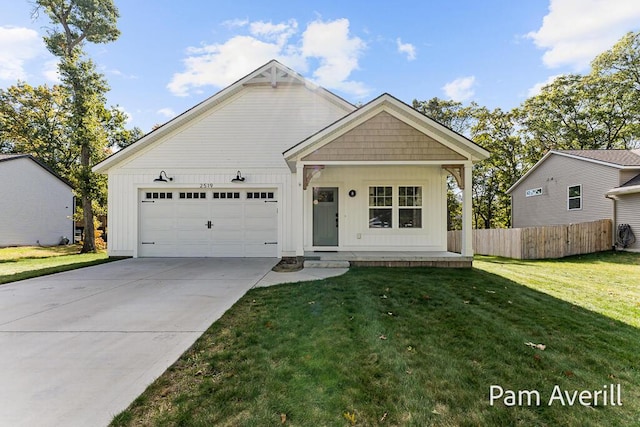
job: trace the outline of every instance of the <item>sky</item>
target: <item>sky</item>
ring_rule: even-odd
[[[109,82],[108,104],[125,110],[129,118],[128,127],[137,126],[146,132],[194,106],[272,59],[276,59],[315,83],[355,104],[365,103],[386,92],[409,104],[415,99],[426,100],[436,97],[507,110],[517,106],[556,76],[568,73],[586,73],[593,58],[610,47],[627,32],[640,30],[640,0],[509,0],[333,1],[307,1],[115,0],[120,13],[118,25],[122,35],[114,42],[100,45],[86,44],[85,50]],[[34,16],[33,0],[0,0],[0,88],[6,88],[22,80],[32,85],[57,83],[56,59],[45,48],[42,38],[52,26],[45,14]]]

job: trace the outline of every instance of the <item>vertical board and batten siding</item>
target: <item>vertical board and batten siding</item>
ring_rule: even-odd
[[[279,244],[282,256],[295,256],[295,238],[292,228],[292,175],[282,155],[285,150],[343,116],[347,111],[302,85],[283,85],[275,88],[268,86],[250,86],[149,146],[109,171],[109,234],[108,251],[111,256],[133,256],[138,240],[138,191],[143,188],[199,188],[199,184],[212,184],[216,188],[278,188],[279,227],[281,240]],[[155,183],[161,169],[175,179],[169,183]],[[232,184],[231,180],[239,169],[246,180],[244,184]]]
[[[612,221],[608,219],[582,223],[547,226],[505,229],[485,229],[473,230],[473,248],[475,254],[497,256],[518,259],[535,259],[558,258],[574,255],[598,252],[610,250],[612,245],[612,238],[611,233]],[[448,231],[448,250],[452,252],[461,252],[461,231]]]
[[[640,251],[640,193],[631,193],[633,194],[619,195],[616,203],[617,215],[616,219],[618,224],[629,224],[633,233],[634,233],[636,241],[625,249],[636,251]]]
[[[312,178],[305,193],[305,250],[312,250],[312,223],[313,187],[339,187],[339,242],[340,250],[366,250],[445,251],[447,246],[446,237],[446,177],[440,166],[327,166]],[[422,186],[422,229],[406,228],[369,228],[369,186],[392,186],[394,193],[394,206],[397,206],[398,186]],[[350,190],[356,190],[355,198],[348,195]],[[397,208],[392,215],[397,218]]]
[[[557,155],[551,155],[544,163],[540,164],[538,168],[512,191],[512,216],[513,228],[574,223],[594,221],[604,218],[613,218],[613,203],[604,197],[607,191],[618,186],[620,178],[619,170],[615,168]],[[582,210],[568,210],[567,203],[568,186],[582,185]],[[536,188],[542,188],[542,195],[530,197],[526,197],[526,190]]]
[[[71,188],[31,159],[25,157],[0,162],[0,183],[2,198],[0,205],[0,246],[43,245],[58,245],[62,236],[73,242],[74,234],[72,216],[74,212],[74,197]]]
[[[109,174],[109,191],[119,198],[118,203],[111,203],[108,208],[109,228],[109,237],[108,248],[110,256],[132,256],[138,242],[139,200],[139,191],[143,189],[152,189],[156,191],[175,191],[179,189],[189,189],[200,190],[200,184],[214,185],[212,188],[201,189],[204,191],[212,191],[219,189],[273,188],[278,190],[278,208],[281,213],[281,222],[279,226],[281,233],[281,248],[285,256],[295,252],[290,228],[282,225],[291,223],[290,211],[291,189],[291,175],[288,170],[284,173],[280,171],[264,169],[245,175],[246,181],[242,184],[233,184],[229,181],[235,176],[236,170],[230,170],[209,175],[204,171],[176,170],[174,181],[167,183],[159,183],[153,182],[159,173],[150,170],[136,174]],[[114,233],[115,228],[118,232]]]
[[[250,86],[211,110],[183,126],[122,166],[123,169],[140,169],[161,167],[165,169],[208,168],[287,168],[282,153],[291,147],[344,115],[344,110],[302,86],[273,87],[269,86]]]

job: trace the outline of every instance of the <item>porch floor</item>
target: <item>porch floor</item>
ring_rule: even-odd
[[[472,265],[473,257],[462,256],[462,254],[444,251],[440,252],[420,251],[345,251],[333,252],[309,251],[305,253],[305,260],[332,261],[348,261],[351,266],[377,266],[400,267],[441,267],[470,268]]]

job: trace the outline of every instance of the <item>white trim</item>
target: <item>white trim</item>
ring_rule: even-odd
[[[572,185],[568,185],[567,188],[567,210],[570,211],[579,211],[583,210],[583,188],[582,184],[574,184]],[[570,208],[570,200],[575,199],[579,198],[580,202],[580,207],[578,208]],[[573,187],[579,187],[580,189],[580,195],[571,197],[570,194],[570,188],[572,188]]]
[[[347,132],[357,126],[363,123],[380,112],[384,111],[431,137],[448,148],[463,156],[468,160],[481,160],[489,157],[489,152],[466,138],[422,114],[388,94],[385,93],[359,109],[347,115],[298,144],[285,151],[283,154],[288,163],[298,161],[315,150]],[[440,164],[445,163],[456,163],[451,161],[441,161]]]
[[[92,171],[96,173],[105,173],[111,168],[148,146],[168,135],[173,131],[192,121],[201,114],[222,103],[241,91],[252,79],[267,71],[282,70],[292,78],[301,81],[307,89],[318,92],[323,97],[344,110],[346,115],[356,109],[356,107],[340,97],[325,89],[320,87],[305,79],[298,73],[275,60],[272,60],[257,69],[186,111],[145,135],[134,143],[110,156],[93,166]]]
[[[506,194],[509,194],[518,186],[543,163],[545,162],[547,158],[554,154],[565,157],[597,164],[614,168],[620,170],[629,170],[640,169],[640,166],[625,166],[621,165],[592,159],[571,154],[561,152],[553,150],[550,150],[530,169],[508,189],[506,190]]]
[[[382,166],[386,165],[397,166],[426,165],[434,166],[449,165],[454,165],[458,164],[462,165],[466,164],[469,160],[459,160],[455,161],[445,160],[425,160],[415,161],[411,160],[407,161],[400,161],[396,160],[392,161],[340,161],[334,160],[332,161],[298,161],[297,163],[307,166],[319,166],[323,165],[332,166]]]
[[[640,185],[633,185],[635,186],[617,187],[610,190],[605,194],[609,195],[620,195],[629,194],[640,193]]]

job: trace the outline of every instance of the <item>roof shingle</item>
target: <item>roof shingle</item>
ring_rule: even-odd
[[[557,152],[584,158],[613,164],[621,166],[636,166],[640,167],[640,154],[637,154],[640,150],[557,150]]]

